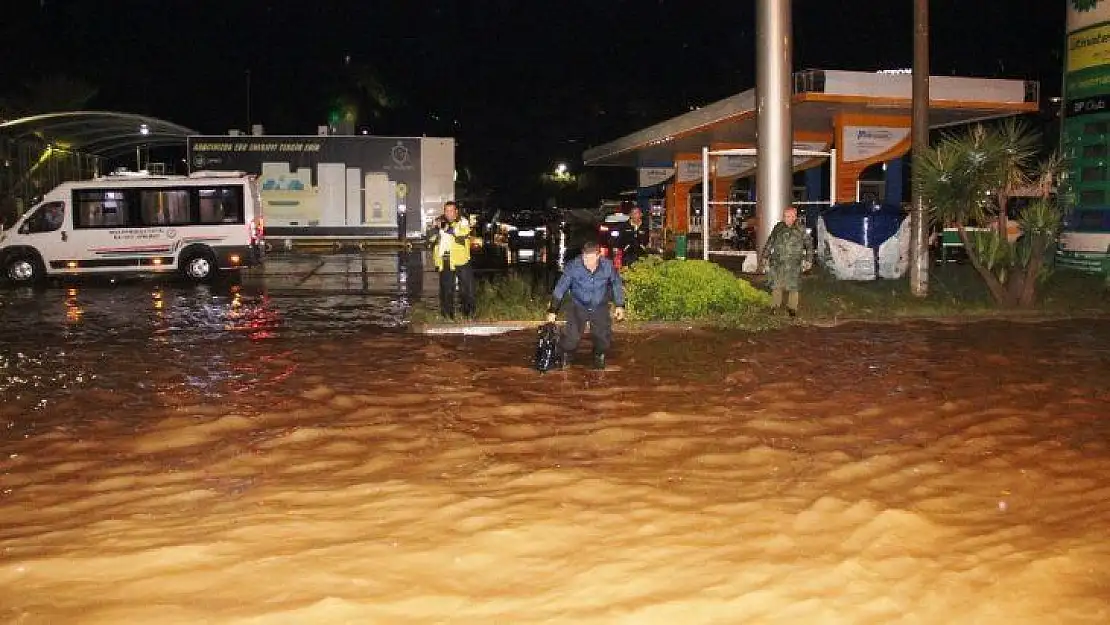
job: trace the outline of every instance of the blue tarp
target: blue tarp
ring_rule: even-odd
[[[901,207],[892,205],[881,205],[858,202],[833,205],[819,214],[824,218],[827,231],[831,236],[842,239],[877,250],[885,242],[897,233],[904,217]]]

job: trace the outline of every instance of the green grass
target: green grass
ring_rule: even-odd
[[[1091,312],[1110,313],[1110,285],[1102,275],[1084,273],[1075,270],[1057,269],[1045,284],[1039,290],[1039,308],[1047,313],[1060,314],[1091,313]]]
[[[550,300],[550,293],[540,281],[516,274],[512,274],[487,280],[479,280],[476,286],[476,312],[475,319],[479,321],[538,321],[545,317]],[[437,304],[421,301],[414,306],[410,318],[413,323],[422,324],[432,323],[439,324],[451,322],[439,313]],[[462,322],[461,315],[455,322]]]
[[[872,320],[923,317],[984,317],[1013,313],[998,308],[972,267],[965,264],[931,265],[929,295],[920,300],[910,293],[907,279],[867,281],[839,281],[819,269],[803,279],[800,312],[802,320],[868,319]],[[538,321],[544,318],[551,294],[543,284],[527,276],[513,275],[479,281],[477,292],[477,321]],[[1102,276],[1062,269],[1056,271],[1040,289],[1039,303],[1034,309],[1020,314],[1034,315],[1110,314],[1110,291]],[[782,327],[790,321],[785,317],[772,315],[768,308],[744,306],[734,311],[711,311],[697,318],[678,321],[707,327],[760,331]],[[415,305],[410,319],[415,323],[447,323],[434,306],[422,302]],[[629,325],[649,324],[659,320],[641,315]]]
[[[511,275],[504,278],[478,282],[477,290],[477,319],[491,321],[537,320],[543,319],[550,303],[551,295],[541,282],[519,275]]]
[[[910,294],[908,279],[857,282],[838,281],[826,273],[819,271],[803,280],[801,314],[805,318],[818,319],[852,318],[875,319],[906,317],[951,317],[996,315],[1003,312],[996,305],[974,269],[966,264],[931,265],[929,292],[927,298],[919,299]],[[1110,297],[1101,276],[1066,270],[1057,270],[1041,288],[1038,305],[1026,314],[1072,314],[1080,312],[1110,312]]]

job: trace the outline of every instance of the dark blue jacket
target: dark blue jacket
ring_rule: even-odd
[[[607,304],[610,288],[614,302],[619,308],[625,305],[623,287],[619,273],[609,259],[601,257],[596,271],[590,272],[585,266],[580,255],[569,262],[554,289],[551,310],[556,311],[567,291],[577,304],[588,310],[595,310]]]

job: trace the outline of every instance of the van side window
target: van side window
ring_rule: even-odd
[[[198,189],[200,214],[200,223],[208,225],[217,224],[244,224],[243,197],[242,187],[220,187],[208,189]]]
[[[139,197],[141,222],[142,226],[159,226],[184,225],[192,222],[189,190],[182,189],[142,189],[138,191]]]
[[[79,190],[74,192],[75,202],[75,228],[84,228],[131,227],[132,222],[127,194],[123,191],[103,190]]]
[[[65,202],[52,202],[40,206],[23,224],[20,229],[20,233],[25,234],[36,233],[53,232],[58,230],[64,225],[65,209]]]

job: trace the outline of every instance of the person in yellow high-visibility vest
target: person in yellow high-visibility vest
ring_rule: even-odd
[[[473,269],[470,263],[470,226],[466,217],[460,217],[457,205],[454,201],[447,201],[444,206],[444,213],[434,221],[430,228],[428,240],[433,249],[434,260],[436,269],[439,273],[440,283],[439,293],[441,314],[449,319],[455,319],[455,302],[457,289],[462,313],[466,317],[473,317],[475,310],[475,289]]]

